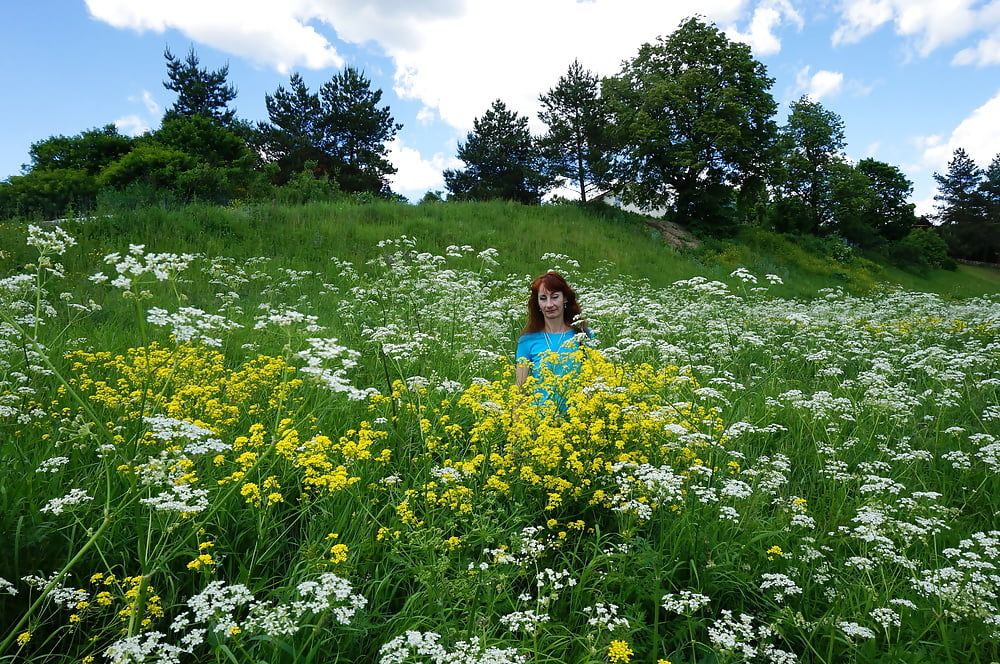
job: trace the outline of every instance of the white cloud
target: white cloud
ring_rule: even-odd
[[[1000,29],[996,29],[993,33],[979,41],[974,47],[967,48],[960,51],[953,57],[952,64],[961,65],[969,65],[984,66],[1000,64]]]
[[[880,141],[874,141],[867,146],[864,151],[863,156],[865,158],[874,158],[878,151],[880,147]]]
[[[916,215],[933,215],[936,211],[936,202],[932,196],[910,201],[915,205],[914,211]]]
[[[93,16],[116,27],[141,31],[177,29],[193,40],[286,72],[294,68],[342,67],[343,57],[313,25],[326,24],[346,43],[378,46],[395,64],[394,89],[400,97],[419,101],[451,126],[463,132],[498,97],[531,120],[535,129],[540,129],[535,117],[538,94],[554,85],[575,57],[601,76],[616,73],[624,59],[634,56],[639,45],[671,32],[683,19],[696,13],[720,25],[733,25],[749,16],[748,0],[592,0],[584,3],[577,0],[508,0],[500,3],[481,0],[430,0],[425,3],[399,0],[221,0],[142,0],[85,0]],[[802,22],[789,0],[764,0],[751,20],[748,35],[758,34],[763,48],[775,48],[766,36],[772,34],[776,11],[782,22]]]
[[[193,40],[287,73],[295,67],[318,68],[342,66],[344,61],[327,39],[306,23],[312,20],[325,18],[321,4],[307,0],[287,0],[280,2],[261,0],[147,0],[140,2],[129,0],[85,0],[92,16],[115,27],[142,32],[148,30],[161,33],[168,29],[176,29]]]
[[[432,124],[436,116],[434,110],[426,106],[422,106],[416,114],[416,119],[419,124],[426,126]]]
[[[915,168],[932,170],[943,173],[956,148],[963,148],[970,157],[984,168],[1000,151],[1000,89],[996,94],[959,123],[954,129],[947,140],[938,135],[918,137],[917,141],[922,151],[919,163]]]
[[[443,153],[437,153],[427,160],[422,157],[419,151],[404,144],[397,136],[389,145],[390,150],[389,159],[397,169],[397,173],[389,177],[393,190],[413,198],[429,190],[444,189],[443,170],[453,168],[460,168],[464,166],[462,161],[454,157],[445,157]]]
[[[135,137],[150,132],[150,125],[143,119],[134,114],[121,117],[114,120],[114,124],[121,133],[126,135]]]
[[[143,90],[140,96],[130,96],[127,100],[133,103],[142,103],[150,115],[158,118],[161,112],[161,108],[151,93],[147,90]]]
[[[810,76],[811,67],[805,66],[796,73],[796,89],[798,94],[804,94],[816,103],[824,97],[830,97],[840,93],[843,87],[844,79],[843,73],[826,70],[819,70]]]
[[[897,35],[906,38],[909,50],[920,56],[926,56],[939,47],[952,43],[975,32],[990,30],[1000,23],[1000,0],[993,0],[981,6],[979,0],[842,0],[840,7],[840,23],[832,36],[832,44],[837,45],[858,42],[882,26],[891,22]],[[971,60],[974,54],[970,53],[961,58]]]
[[[741,32],[733,27],[727,30],[727,34],[731,39],[748,44],[756,56],[772,55],[780,52],[781,42],[775,34],[775,29],[784,21],[795,24],[800,29],[805,25],[802,18],[788,0],[765,0],[756,6],[747,32]]]

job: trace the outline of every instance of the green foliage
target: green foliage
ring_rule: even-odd
[[[100,189],[96,198],[95,208],[97,216],[110,215],[117,215],[128,211],[147,210],[155,208],[176,208],[183,204],[173,190],[155,186],[145,181],[137,181],[119,188],[105,187]]]
[[[200,62],[192,45],[185,60],[179,60],[168,48],[163,52],[167,63],[168,80],[163,82],[165,88],[178,94],[178,98],[170,109],[165,113],[165,118],[194,116],[198,115],[212,119],[223,124],[230,124],[235,119],[235,110],[228,108],[228,104],[235,99],[237,93],[235,87],[226,83],[228,72],[228,64],[214,71],[210,71],[199,66]]]
[[[321,109],[321,126],[324,132],[324,147],[334,158],[336,167],[335,176],[339,187],[346,192],[385,193],[389,189],[387,176],[397,171],[389,161],[387,144],[403,126],[394,121],[388,106],[378,107],[382,97],[381,89],[372,90],[370,80],[353,67],[348,67],[320,87],[319,94]]]
[[[770,162],[776,128],[773,120],[776,104],[769,91],[773,82],[762,63],[753,58],[748,46],[729,40],[722,31],[693,17],[683,22],[670,36],[642,46],[635,58],[626,62],[619,76],[605,80],[604,93],[611,105],[615,128],[615,144],[619,147],[614,174],[625,199],[649,207],[668,206],[678,221],[716,228],[730,224],[735,220],[735,198],[732,190],[746,187],[759,191]]]
[[[887,253],[890,259],[896,264],[905,269],[912,269],[922,273],[934,268],[952,270],[957,269],[957,264],[948,254],[948,245],[935,230],[927,229],[912,229],[905,237],[889,245]]]
[[[870,247],[880,243],[880,239],[873,226],[871,214],[875,204],[870,180],[861,170],[845,162],[838,161],[829,165],[826,176],[829,186],[829,194],[824,203],[829,215],[824,227],[815,231],[824,232],[834,231],[847,240],[861,247]]]
[[[304,168],[306,161],[314,162],[313,173],[333,178],[339,189],[349,193],[364,192],[387,195],[389,188],[387,176],[397,171],[388,159],[388,145],[402,126],[394,121],[388,106],[378,106],[382,98],[382,89],[372,90],[370,80],[353,67],[347,67],[321,86],[318,93],[310,93],[301,77],[295,73],[289,78],[290,91],[280,85],[273,95],[264,96],[271,122],[259,124],[260,140],[266,157],[278,165],[277,182],[282,183]]]
[[[130,151],[136,140],[120,134],[114,125],[110,124],[103,127],[84,131],[74,136],[55,136],[33,143],[29,150],[31,159],[30,170],[77,169],[94,176],[104,167]]]
[[[781,199],[793,199],[799,203],[794,207],[804,211],[805,215],[790,216],[783,214],[775,218],[779,223],[776,230],[813,233],[830,224],[833,216],[833,165],[843,161],[845,143],[844,124],[840,116],[804,96],[792,104],[787,123],[781,130],[779,157],[776,161],[773,176]]]
[[[336,200],[342,194],[334,181],[322,176],[317,177],[316,173],[317,167],[316,162],[307,161],[302,170],[295,174],[282,186],[276,188],[274,194],[274,200],[279,203],[290,204],[301,204]]]
[[[160,128],[152,134],[152,140],[166,147],[175,149],[197,158],[200,162],[212,166],[221,166],[241,163],[249,171],[254,165],[254,156],[248,147],[244,139],[232,130],[203,115],[166,117]]]
[[[290,91],[280,85],[272,95],[265,95],[265,102],[271,123],[259,123],[258,127],[264,152],[267,160],[277,165],[276,182],[282,184],[304,169],[306,162],[312,161],[320,174],[330,174],[333,170],[333,159],[323,149],[324,138],[321,123],[321,108],[318,95],[310,92],[299,74],[294,72],[289,80]]]
[[[907,236],[916,220],[913,204],[906,202],[913,190],[912,182],[905,176],[899,168],[891,164],[870,158],[859,161],[855,169],[866,177],[868,181],[869,199],[867,205],[866,214],[873,229],[884,239],[890,241],[898,240]]]
[[[995,264],[1000,263],[1000,222],[994,222],[978,220],[965,222],[940,227],[941,234],[948,244],[950,253],[958,258]]]
[[[980,188],[984,173],[967,154],[963,148],[957,148],[949,162],[947,172],[943,175],[934,172],[934,178],[938,184],[938,192],[934,198],[939,202],[937,218],[941,224],[952,225],[980,222],[984,215],[984,202]]]
[[[418,204],[435,204],[444,202],[443,192],[440,190],[428,190],[420,200]]]
[[[584,69],[578,60],[574,60],[555,87],[539,97],[542,108],[538,116],[548,127],[548,133],[538,141],[548,172],[554,177],[573,182],[579,192],[581,201],[587,202],[589,192],[606,190],[609,185],[608,139],[610,116],[606,101],[600,96],[600,82],[596,75]]]
[[[844,239],[834,235],[827,236],[780,234],[760,228],[744,227],[731,239],[706,241],[699,251],[709,265],[718,262],[727,272],[739,267],[744,267],[755,273],[773,273],[785,280],[785,287],[796,293],[814,292],[833,283],[853,292],[870,292],[885,278],[882,269],[878,264],[858,255]]]
[[[68,210],[85,211],[93,207],[98,191],[98,180],[84,169],[70,168],[48,170],[33,170],[24,175],[12,176],[6,181],[0,183],[0,218],[8,218],[17,216],[51,218],[62,217]]]
[[[984,172],[984,176],[979,188],[980,195],[983,201],[986,220],[993,223],[1000,223],[1000,154],[997,154]]]
[[[180,174],[195,167],[198,161],[195,157],[181,150],[163,145],[153,140],[148,140],[141,143],[132,151],[109,165],[101,172],[99,180],[102,186],[121,188],[136,182],[142,182],[154,187],[172,189],[176,187]]]
[[[540,152],[528,129],[528,119],[507,108],[499,98],[484,115],[474,120],[474,128],[467,136],[466,141],[458,146],[457,157],[466,163],[466,168],[461,170],[445,170],[444,177],[450,200],[480,200],[503,199],[529,204],[538,204],[550,181],[544,174]]]

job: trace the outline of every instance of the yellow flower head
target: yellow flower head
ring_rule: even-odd
[[[613,664],[623,664],[629,662],[634,653],[628,642],[621,640],[612,640],[608,647],[607,656],[609,661]]]

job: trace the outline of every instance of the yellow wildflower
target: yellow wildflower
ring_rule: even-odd
[[[609,661],[613,664],[624,664],[630,661],[634,653],[627,641],[619,640],[612,640],[608,648],[607,655]]]

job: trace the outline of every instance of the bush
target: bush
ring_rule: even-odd
[[[175,189],[180,174],[195,167],[198,162],[196,158],[188,153],[153,142],[148,142],[138,146],[129,153],[107,166],[100,174],[101,185],[122,188],[137,182],[144,182],[158,188]]]
[[[16,216],[49,218],[62,217],[68,209],[87,211],[93,208],[98,190],[97,180],[82,169],[68,168],[49,170],[36,170],[23,175],[10,177],[7,182],[0,183],[0,216],[7,218]]]
[[[901,267],[921,271],[934,268],[953,270],[957,269],[957,264],[948,254],[948,245],[937,232],[927,229],[913,229],[902,239],[888,246],[888,257],[892,262]]]
[[[303,204],[311,202],[328,202],[333,201],[341,197],[341,192],[335,181],[323,176],[317,177],[314,173],[316,166],[316,162],[310,160],[301,171],[292,175],[288,182],[275,190],[275,201],[286,204]]]

